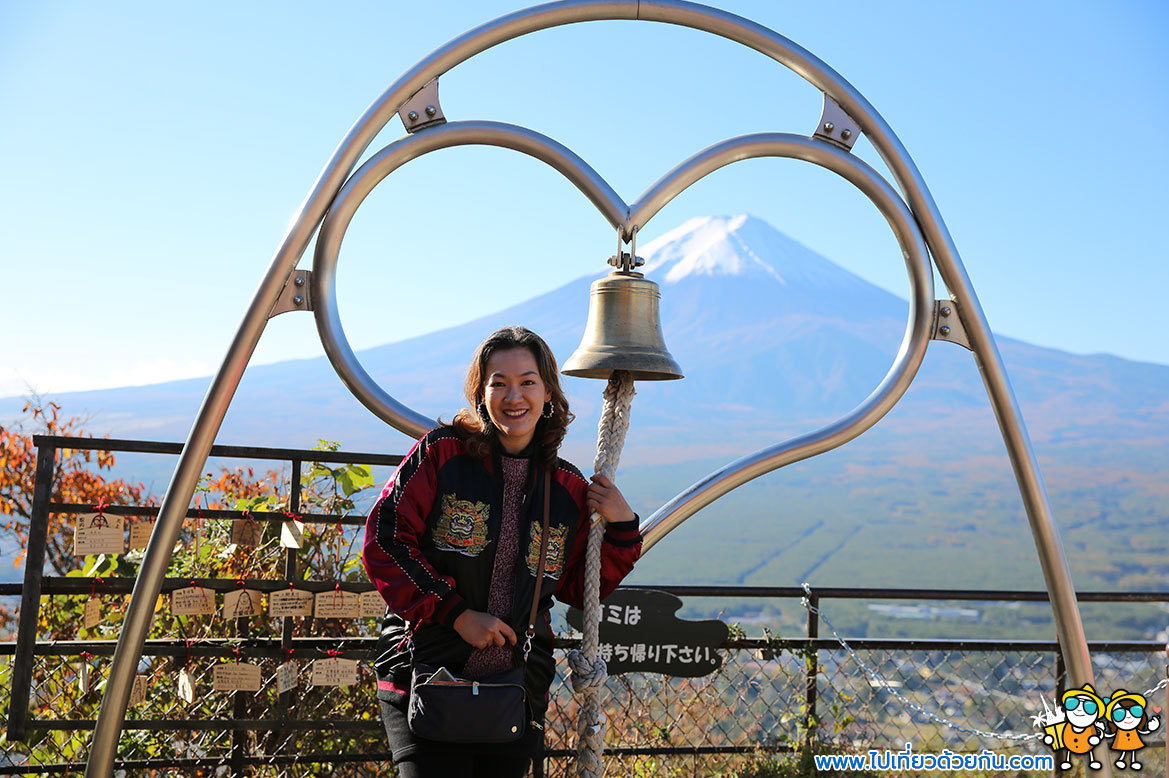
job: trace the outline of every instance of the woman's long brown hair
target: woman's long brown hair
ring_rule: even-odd
[[[469,367],[464,386],[464,393],[471,407],[460,410],[455,416],[451,424],[464,435],[468,453],[472,456],[485,458],[490,455],[498,434],[495,426],[480,415],[479,408],[484,403],[487,363],[494,352],[517,348],[527,348],[535,359],[541,379],[551,395],[552,414],[550,418],[539,418],[535,439],[539,442],[538,460],[550,466],[555,463],[560,445],[573,418],[567,400],[560,385],[556,360],[547,344],[535,333],[521,326],[509,326],[497,330],[478,346]]]

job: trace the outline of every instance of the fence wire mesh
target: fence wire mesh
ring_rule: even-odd
[[[916,753],[962,752],[1049,753],[1036,741],[987,741],[961,728],[998,733],[1035,734],[1032,718],[1057,696],[1056,658],[1050,653],[1025,650],[914,650],[907,648],[856,649],[856,655],[884,679],[875,685],[859,671],[855,657],[842,648],[817,650],[816,706],[810,720],[805,702],[809,651],[733,646],[725,647],[723,667],[703,678],[677,678],[637,673],[614,676],[608,680],[604,708],[608,720],[607,775],[730,776],[757,766],[767,753],[797,750],[812,730],[821,752],[863,753],[871,749],[900,750],[908,741]],[[358,685],[349,687],[304,686],[308,662],[302,662],[301,683],[283,704],[272,683],[277,661],[263,660],[265,688],[257,693],[212,692],[210,674],[218,659],[156,659],[143,673],[150,683],[146,699],[131,709],[119,748],[120,775],[251,776],[391,776],[373,692],[372,669],[362,662]],[[0,741],[0,764],[9,769],[59,774],[80,774],[109,663],[108,657],[42,656],[37,658],[34,693],[42,711],[27,743]],[[561,674],[552,687],[546,730],[545,776],[571,776],[577,704]],[[1153,653],[1096,654],[1099,688],[1145,691],[1157,685],[1164,668],[1159,656]],[[300,722],[292,729],[231,730],[231,721],[270,720],[279,709]],[[1142,775],[1163,776],[1164,726],[1146,741],[1153,746]],[[195,680],[196,695],[190,704],[179,697],[174,678],[184,666]],[[932,715],[956,723],[954,729],[906,706],[894,691]],[[81,691],[81,661],[90,664],[89,691]]]
[[[803,641],[817,634],[811,631],[793,641],[736,637],[722,647],[723,664],[714,674],[699,678],[677,678],[639,672],[610,677],[602,705],[608,719],[606,773],[612,776],[770,776],[767,759],[814,743],[820,752],[855,753],[913,745],[915,752],[995,750],[1012,753],[1047,753],[1041,742],[996,739],[1006,733],[1034,734],[1033,718],[1064,683],[1053,651],[1004,642],[993,647],[925,648],[945,641],[857,641],[855,650],[821,639],[813,651]],[[171,614],[163,598],[156,609],[154,631],[137,670],[147,689],[130,707],[117,753],[117,775],[294,778],[300,776],[392,776],[369,664],[376,619],[252,618]],[[289,460],[290,471],[253,481],[251,471],[226,472],[204,492],[207,517],[196,507],[180,535],[183,552],[172,557],[166,577],[183,585],[197,575],[217,599],[243,585],[292,586],[315,592],[368,589],[355,549],[361,521],[352,498],[375,483],[368,467],[329,467],[315,460],[392,463],[374,455],[340,455],[334,445],[318,451],[227,450],[222,455]],[[89,556],[48,582],[53,590],[28,598],[36,626],[25,640],[22,666],[13,657],[12,642],[0,659],[0,699],[5,713],[30,712],[24,739],[12,740],[8,729],[0,730],[0,774],[81,774],[128,597],[143,552]],[[572,771],[577,703],[564,679],[566,664],[558,651],[558,675],[551,689],[545,736],[546,757],[534,766],[536,775],[569,776]],[[1163,654],[1144,649],[1093,653],[1099,689],[1141,691],[1155,687],[1164,671]],[[309,686],[310,661],[339,653],[361,661],[355,686]],[[258,692],[214,691],[214,667],[229,660],[260,664],[263,682]],[[90,511],[86,505],[44,502],[34,505],[40,532],[64,548],[70,533],[49,517]],[[305,519],[304,544],[299,550],[280,547],[279,522],[296,517]],[[298,685],[282,695],[276,691],[275,673],[291,648],[299,668]],[[238,521],[267,521],[255,547],[238,547],[231,534]],[[1142,775],[1164,776],[1164,726],[1145,741],[1156,747]],[[101,442],[41,436],[37,445],[100,448]],[[97,597],[104,615],[97,626],[82,626],[86,603]],[[30,700],[12,707],[17,669]],[[179,691],[179,672],[189,675],[194,690],[185,697]],[[168,444],[133,443],[127,450],[161,450]],[[16,623],[16,615],[0,603],[0,623]],[[871,596],[855,589],[852,598]]]

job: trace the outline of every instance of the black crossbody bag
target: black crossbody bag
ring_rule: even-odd
[[[550,518],[551,472],[546,470],[544,485],[544,507],[539,562],[523,654],[524,663],[515,668],[478,680],[464,679],[450,672],[447,668],[416,664],[413,669],[407,719],[410,730],[419,737],[438,741],[462,743],[502,743],[513,742],[523,736],[528,715],[524,679],[525,667],[535,629],[539,596],[545,568]]]

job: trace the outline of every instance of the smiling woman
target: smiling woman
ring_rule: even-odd
[[[400,776],[521,776],[541,747],[547,693],[554,675],[553,636],[548,619],[553,597],[583,608],[586,547],[594,510],[605,519],[601,569],[601,597],[608,595],[631,570],[642,549],[637,518],[618,489],[606,476],[594,475],[591,482],[556,453],[573,417],[560,386],[555,358],[541,337],[522,327],[506,327],[490,335],[475,351],[464,386],[469,407],[460,411],[450,425],[439,426],[421,438],[386,485],[366,524],[364,560],[367,572],[388,604],[375,659],[382,719]],[[462,731],[444,732],[441,738],[420,736],[412,730],[411,682],[419,672],[443,672],[490,687],[505,675],[522,674],[526,711],[524,729],[510,742],[462,742]]]
[[[535,360],[530,351],[520,348],[495,352],[490,358],[487,366],[488,380],[486,385],[484,401],[480,406],[481,413],[485,413],[496,429],[501,445],[508,454],[516,455],[532,441],[538,419],[542,416],[552,417],[551,392],[546,389],[539,375]]]
[[[517,454],[528,446],[535,434],[538,421],[543,420],[542,447],[553,452],[557,450],[573,417],[560,385],[555,360],[549,348],[537,335],[522,327],[509,327],[497,331],[479,346],[469,368],[464,387],[464,394],[476,413],[465,409],[456,416],[455,423],[476,439],[472,446],[475,454],[486,455],[492,438],[497,438],[508,454]]]

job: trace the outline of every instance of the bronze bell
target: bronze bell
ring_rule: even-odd
[[[634,380],[670,380],[684,377],[679,366],[665,347],[659,316],[660,287],[640,273],[625,270],[613,272],[592,284],[590,290],[590,307],[582,343],[563,366],[562,373],[570,376],[607,379],[615,370],[628,371]]]

